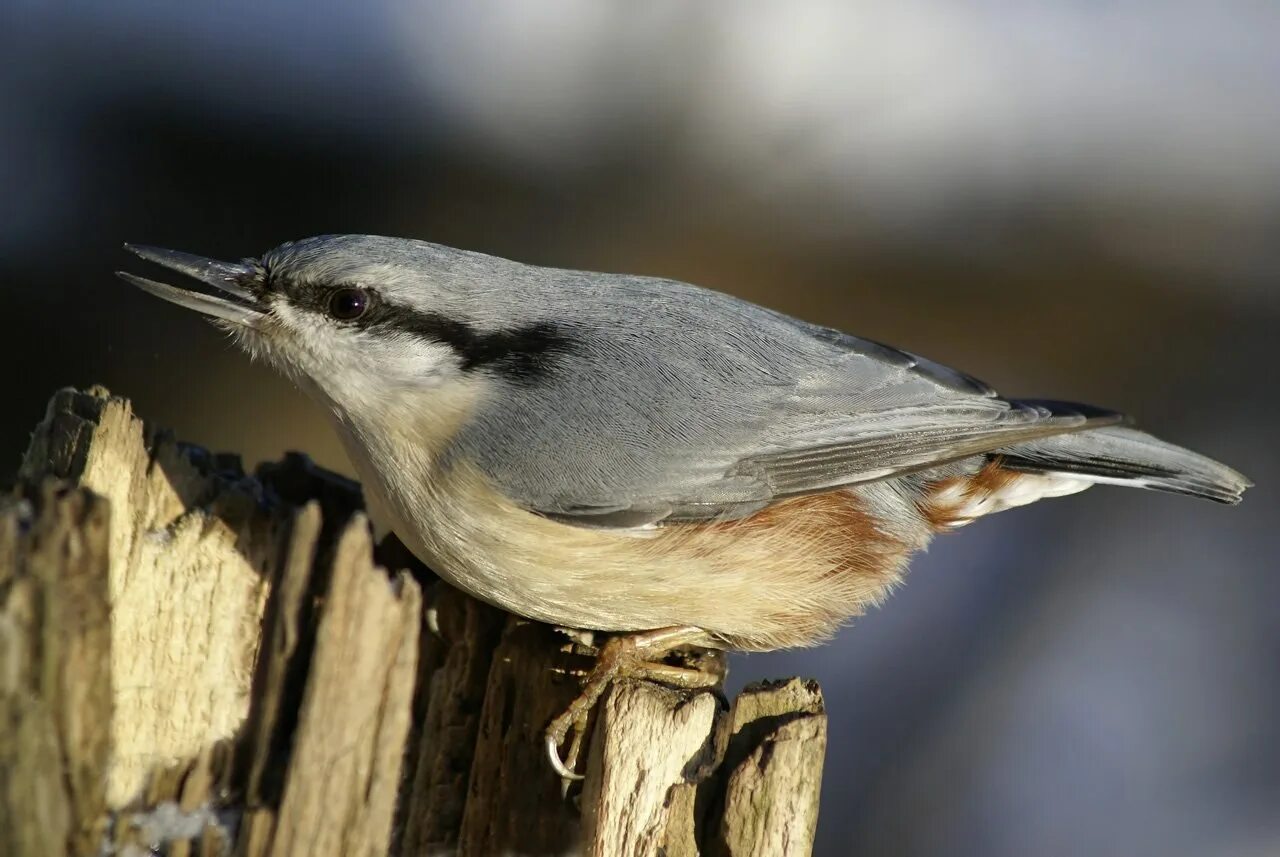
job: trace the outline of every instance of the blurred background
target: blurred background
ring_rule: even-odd
[[[418,237],[540,264],[679,277],[906,348],[972,372],[1008,393],[1083,400],[1131,412],[1153,431],[1236,465],[1260,484],[1237,509],[1108,487],[997,516],[937,541],[890,603],[819,650],[735,658],[733,682],[797,673],[819,677],[827,693],[832,729],[818,839],[819,855],[1280,855],[1280,485],[1277,341],[1280,321],[1280,4],[1247,0],[1027,4],[914,0],[756,4],[575,0],[172,3],[150,0],[60,4],[6,0],[0,102],[0,286],[9,326],[3,344],[7,382],[0,445],[12,468],[54,388],[102,382],[187,440],[242,453],[249,464],[294,448],[350,472],[319,411],[266,369],[252,366],[204,322],[115,281],[125,239],[234,259],[316,232],[359,232]]]

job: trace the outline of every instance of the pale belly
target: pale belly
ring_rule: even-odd
[[[415,462],[398,461],[396,467],[376,466],[362,448],[348,447],[370,501],[372,515],[394,531],[403,543],[444,579],[470,595],[521,616],[566,627],[625,632],[688,624],[706,630],[721,646],[757,650],[816,644],[827,638],[843,621],[879,600],[898,579],[909,551],[899,542],[864,526],[856,533],[849,529],[857,497],[841,492],[840,503],[801,497],[744,520],[710,525],[684,524],[640,530],[608,530],[563,524],[514,505],[473,469],[463,465],[414,477]],[[795,514],[780,513],[791,502]]]

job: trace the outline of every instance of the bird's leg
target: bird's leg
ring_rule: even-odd
[[[581,693],[562,714],[551,721],[545,733],[546,749],[552,766],[564,780],[579,780],[584,778],[573,770],[578,758],[589,713],[607,687],[618,678],[645,679],[684,689],[702,689],[717,686],[724,678],[724,668],[718,669],[689,668],[663,663],[663,658],[676,649],[706,641],[706,632],[692,626],[678,626],[611,637],[598,649],[594,666],[584,681]],[[574,733],[565,760],[561,759],[559,748],[571,729]]]

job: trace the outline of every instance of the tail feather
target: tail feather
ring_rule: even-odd
[[[996,452],[1003,468],[1029,473],[1070,475],[1092,482],[1119,484],[1194,496],[1232,505],[1241,501],[1243,492],[1253,484],[1240,473],[1211,459],[1129,427],[1107,426],[1072,434],[1058,435],[1015,445]]]

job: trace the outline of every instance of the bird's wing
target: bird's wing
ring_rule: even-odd
[[[744,456],[734,465],[733,472],[754,473],[778,498],[888,478],[966,458],[1012,444],[1126,421],[1122,415],[1090,406],[1047,400],[1012,400],[1001,398],[992,387],[969,375],[896,348],[772,313],[815,339],[831,343],[843,353],[832,362],[801,382],[784,402],[783,411],[813,414],[808,423],[767,441],[774,447]]]
[[[1002,413],[925,408],[868,414],[857,431],[827,440],[817,438],[812,442],[748,456],[736,462],[731,472],[752,474],[778,498],[884,479],[978,455],[1001,447],[1123,421],[1119,415],[1088,416],[1068,406],[1053,408],[1014,401]]]
[[[906,352],[813,325],[718,294],[699,290],[679,295],[679,301],[652,301],[623,327],[585,317],[583,334],[553,373],[556,388],[512,388],[460,438],[460,451],[478,464],[510,496],[536,512],[584,526],[633,527],[661,521],[738,518],[785,497],[894,477],[1025,441],[1120,422],[1118,415],[1075,406],[1004,400],[981,381]]]
[[[1072,409],[1050,409],[1014,402],[1004,417],[923,411],[913,414],[876,414],[880,427],[838,440],[793,446],[739,457],[717,474],[705,474],[698,478],[689,473],[659,490],[652,485],[615,502],[578,495],[545,496],[526,505],[561,521],[584,526],[631,528],[665,522],[739,518],[784,498],[901,476],[1017,444],[1123,422],[1121,415],[1087,416]]]

